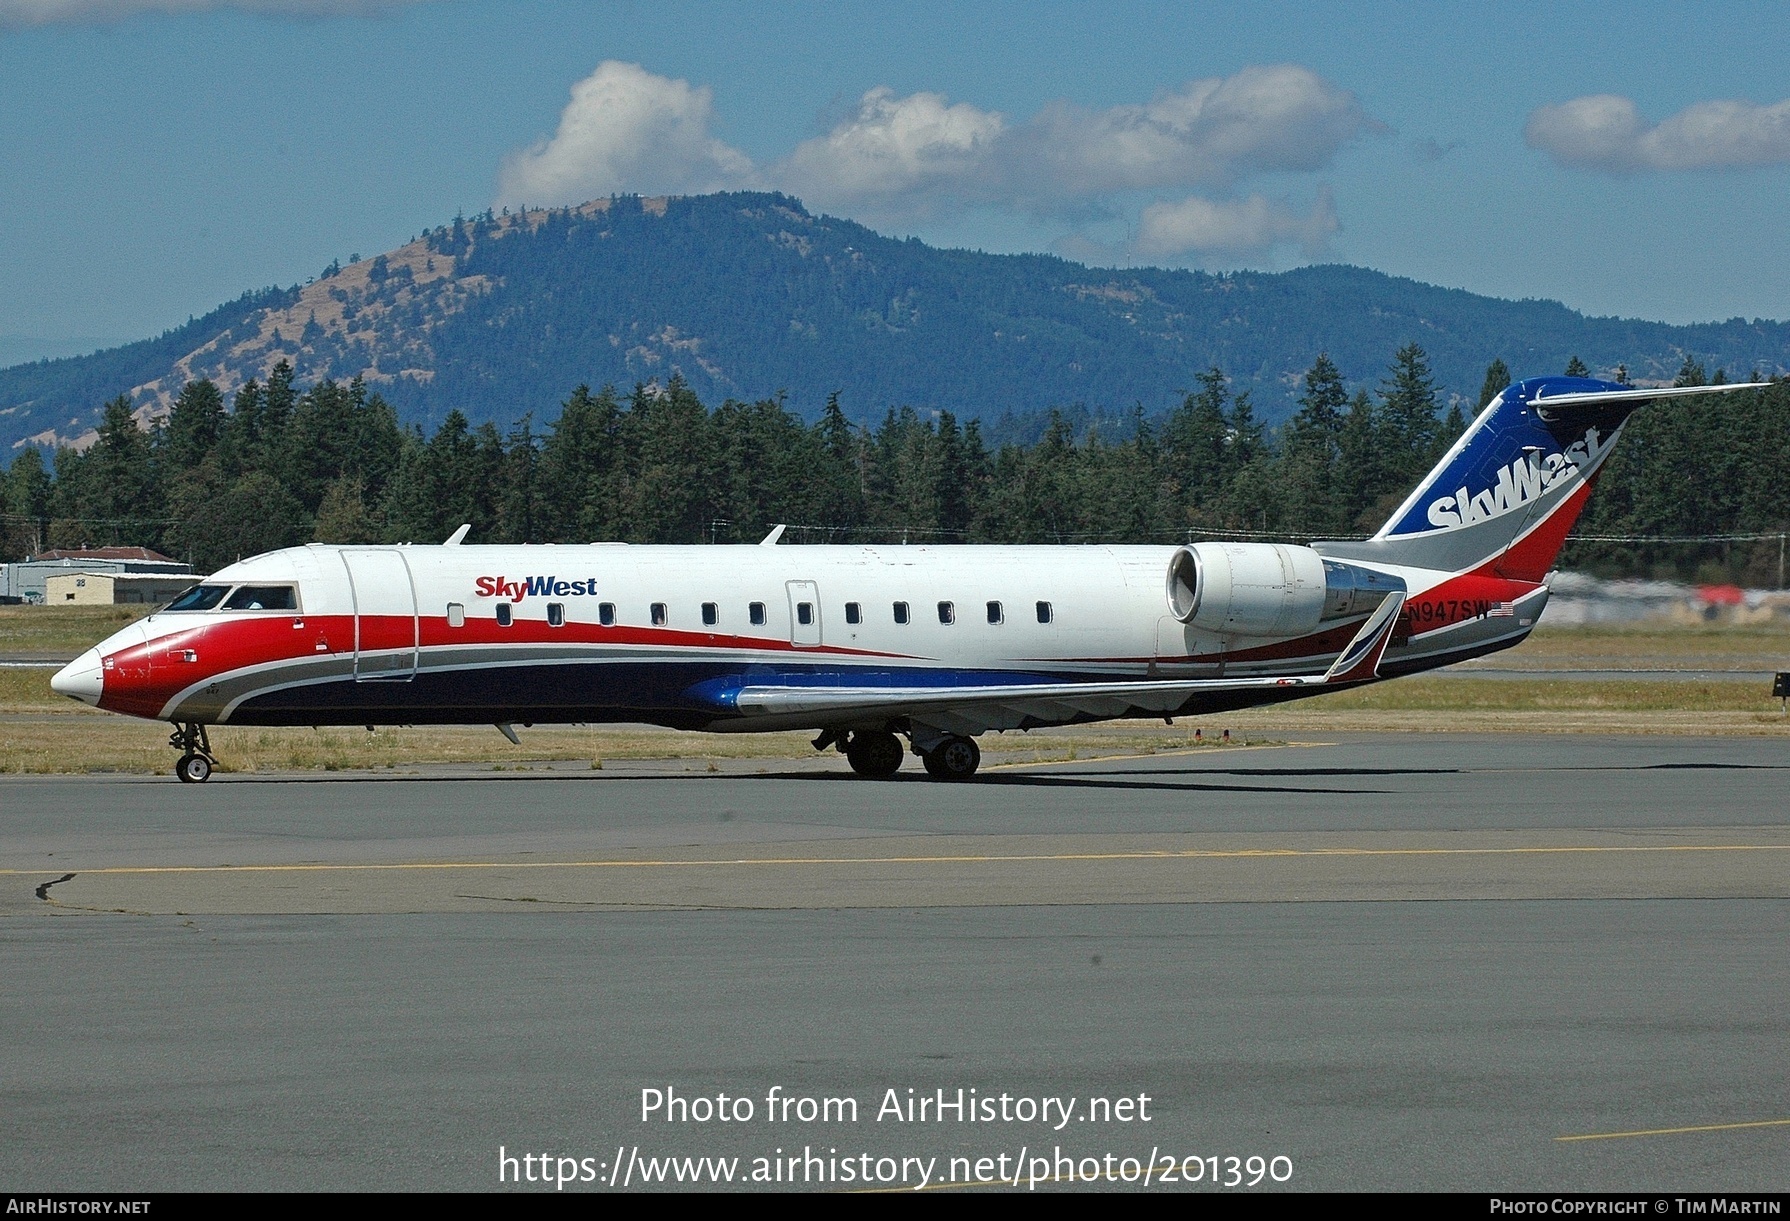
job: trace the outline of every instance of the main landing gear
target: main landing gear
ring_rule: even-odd
[[[855,773],[866,778],[886,778],[894,775],[900,768],[905,752],[897,734],[884,730],[827,730],[814,740],[817,751],[833,746],[845,754]],[[923,732],[912,735],[914,753],[920,755],[928,775],[945,780],[964,780],[974,775],[980,763],[980,750],[973,738]]]
[[[965,780],[973,776],[979,766],[980,758],[979,746],[973,738],[948,734],[921,755],[926,771],[935,778],[954,781]]]
[[[900,767],[904,753],[902,745],[894,734],[886,731],[852,731],[846,739],[843,750],[854,771],[859,775],[870,778],[884,778],[894,775]]]
[[[215,762],[211,755],[205,724],[197,722],[188,722],[183,725],[177,725],[169,740],[170,747],[183,753],[175,765],[176,776],[184,783],[201,783],[207,780],[214,770]]]

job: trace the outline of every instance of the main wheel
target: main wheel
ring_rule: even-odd
[[[847,743],[845,753],[853,769],[858,775],[873,778],[885,778],[894,774],[900,767],[904,752],[901,744],[894,734],[881,731],[853,732]]]
[[[181,781],[187,783],[201,783],[207,780],[213,771],[212,762],[208,757],[198,754],[189,754],[181,757],[175,765],[176,774]]]
[[[950,736],[924,755],[923,759],[927,772],[937,778],[949,780],[964,780],[974,775],[980,763],[980,750],[974,739],[960,736]]]

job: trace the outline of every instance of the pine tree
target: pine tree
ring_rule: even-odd
[[[1565,376],[1580,378],[1586,378],[1590,376],[1590,371],[1575,353],[1570,360],[1565,370]]]
[[[227,445],[230,464],[237,468],[258,468],[261,458],[261,436],[264,390],[257,380],[251,378],[238,389],[229,418],[225,422],[223,445]]]
[[[1282,459],[1289,510],[1297,530],[1321,533],[1335,532],[1345,519],[1335,486],[1347,396],[1339,371],[1327,355],[1321,352],[1305,377],[1305,393],[1300,397],[1301,409],[1288,424],[1284,436]]]
[[[161,496],[157,487],[149,438],[136,423],[128,394],[106,403],[97,441],[84,454],[62,449],[57,454],[55,487],[52,499],[51,545],[70,546],[115,544],[157,547],[160,543]]]
[[[201,378],[185,384],[173,404],[161,437],[162,459],[174,470],[189,469],[201,463],[218,443],[223,434],[226,420],[223,398],[216,385],[208,379]]]
[[[1475,410],[1482,411],[1496,396],[1510,385],[1512,381],[1510,371],[1501,358],[1496,358],[1487,369]]]
[[[1255,406],[1247,389],[1238,396],[1232,398],[1232,409],[1224,419],[1224,454],[1232,471],[1255,460],[1262,451],[1262,425],[1255,418]]]
[[[1170,475],[1180,486],[1182,503],[1193,512],[1216,498],[1229,483],[1231,473],[1228,469],[1230,429],[1225,413],[1228,397],[1225,373],[1215,366],[1199,375],[1200,392],[1188,395],[1164,426],[1163,441]]]
[[[592,395],[587,385],[579,385],[565,402],[542,447],[539,473],[542,501],[542,536],[547,542],[577,542],[613,541],[620,537],[617,474],[616,469],[620,410],[612,388],[605,387],[600,395]]]
[[[1437,439],[1436,454],[1437,459],[1451,447],[1466,430],[1468,423],[1461,409],[1459,399],[1451,400],[1449,409],[1442,422]]]
[[[1409,485],[1428,470],[1437,436],[1437,393],[1423,348],[1413,342],[1402,346],[1395,355],[1390,378],[1383,382],[1380,392],[1381,405],[1378,413],[1387,466],[1400,482]]]
[[[822,456],[822,467],[812,475],[818,491],[817,511],[820,522],[849,529],[861,526],[864,520],[863,440],[861,432],[849,422],[840,405],[840,392],[834,391],[828,397],[816,430]],[[974,448],[980,448],[980,436],[977,432]]]
[[[315,521],[313,540],[320,543],[344,545],[368,544],[382,541],[384,531],[377,515],[369,509],[362,481],[356,476],[343,475],[332,481],[325,490]]]
[[[1364,532],[1362,516],[1372,514],[1374,507],[1386,492],[1390,481],[1373,402],[1366,389],[1359,389],[1353,397],[1343,426],[1339,444],[1340,453],[1335,491],[1343,516],[1350,530]]]
[[[621,424],[621,454],[626,477],[624,537],[629,541],[647,543],[697,543],[707,537],[710,517],[705,476],[711,456],[708,413],[681,376],[674,374],[663,390],[643,384],[637,386]]]
[[[41,450],[34,445],[25,445],[13,460],[0,489],[0,511],[7,515],[0,527],[0,558],[12,560],[35,554],[43,550],[53,487]]]
[[[540,452],[532,427],[532,413],[525,414],[508,436],[506,448],[500,456],[502,469],[497,492],[497,517],[494,540],[509,543],[536,543],[542,541],[543,509],[539,476]]]
[[[253,465],[282,477],[286,429],[296,405],[297,395],[294,386],[294,370],[290,361],[282,357],[270,372],[262,398],[258,436],[260,459]]]

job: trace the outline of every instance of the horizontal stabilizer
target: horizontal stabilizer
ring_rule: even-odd
[[[1546,394],[1545,389],[1530,400],[1531,405],[1540,408],[1568,406],[1587,406],[1628,403],[1642,404],[1657,400],[1728,392],[1765,387],[1771,383],[1726,383],[1728,384],[1679,387],[1639,388]]]

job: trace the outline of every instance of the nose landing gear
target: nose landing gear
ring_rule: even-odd
[[[170,747],[183,753],[175,765],[175,774],[184,783],[201,783],[207,780],[214,770],[215,762],[211,755],[205,724],[197,722],[188,722],[183,725],[177,725],[169,740]]]

